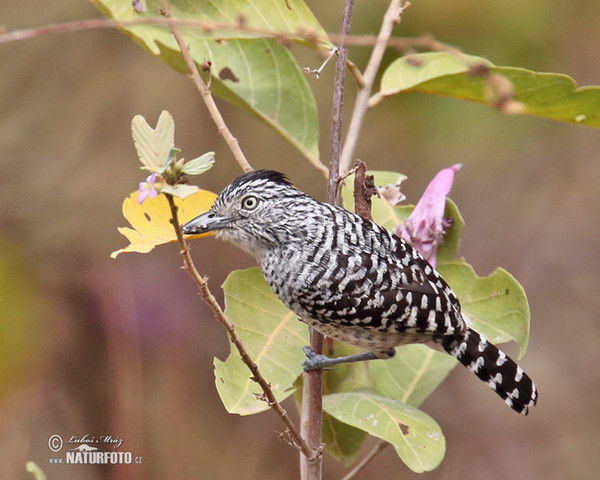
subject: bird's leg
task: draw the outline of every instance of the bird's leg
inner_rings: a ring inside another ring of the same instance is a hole
[[[302,364],[304,371],[308,371],[323,368],[330,368],[338,364],[379,359],[379,357],[374,352],[368,352],[352,355],[333,358],[327,357],[326,355],[314,353],[308,346],[304,346],[303,350],[307,358]]]

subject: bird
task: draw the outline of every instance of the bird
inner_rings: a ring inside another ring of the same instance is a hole
[[[216,237],[234,244],[254,257],[259,264],[266,282],[283,303],[303,321],[328,337],[359,347],[364,352],[344,357],[330,358],[305,346],[307,358],[303,365],[304,371],[331,367],[339,363],[390,358],[395,355],[395,347],[407,344],[422,343],[438,348],[455,358],[495,391],[515,411],[524,415],[537,403],[538,393],[532,380],[512,359],[470,326],[470,319],[463,313],[457,296],[441,276],[410,244],[374,222],[332,204],[319,202],[295,187],[284,174],[271,170],[254,170],[236,178],[218,194],[211,209],[186,223],[181,229],[187,235],[214,232]]]

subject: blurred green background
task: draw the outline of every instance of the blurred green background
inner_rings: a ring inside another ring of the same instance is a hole
[[[139,112],[153,124],[163,108],[174,114],[177,144],[188,159],[214,149],[218,165],[199,179],[202,187],[218,191],[240,172],[188,79],[173,72],[118,31],[100,30],[50,36],[0,45],[0,479],[32,478],[23,472],[26,460],[36,461],[51,478],[83,479],[269,479],[297,478],[297,454],[274,434],[284,428],[270,412],[247,418],[227,415],[214,389],[212,359],[228,354],[227,338],[197,296],[192,282],[181,269],[177,246],[163,246],[148,255],[125,254],[113,261],[108,254],[127,243],[115,228],[125,225],[120,203],[143,179],[130,135],[130,120]],[[387,100],[368,113],[356,156],[373,169],[398,170],[410,176],[404,187],[409,200],[415,202],[431,177],[441,168],[459,162],[464,164],[451,193],[467,222],[460,251],[482,276],[501,264],[522,283],[530,299],[532,318],[531,346],[521,362],[541,390],[539,405],[527,419],[514,414],[466,370],[457,368],[422,407],[439,422],[447,438],[447,457],[437,471],[419,476],[404,468],[392,449],[385,450],[357,479],[596,479],[600,468],[600,374],[600,304],[597,291],[600,284],[600,201],[598,197],[600,131],[533,118],[502,115],[485,107],[415,94]],[[581,85],[600,84],[600,3],[592,0],[557,1],[415,0],[394,32],[399,36],[427,33],[498,64],[568,74]],[[282,169],[300,187],[322,200],[326,183],[297,152],[255,120],[220,102],[225,118],[254,167]],[[143,456],[143,465],[99,466],[49,465],[48,437],[86,434],[119,436],[124,442],[120,450]],[[0,0],[0,23],[9,30],[99,16],[90,3],[73,0],[50,2]],[[211,238],[193,242],[193,255],[216,295],[229,270],[254,265],[248,256]],[[309,79],[320,107],[323,157],[327,156],[333,67],[318,80]],[[353,33],[377,33],[386,1],[356,1]],[[342,0],[308,3],[328,31],[338,32]],[[341,478],[346,468],[327,458],[324,478]],[[296,46],[301,66],[317,66],[321,58]],[[363,68],[369,50],[353,47],[350,57]],[[351,110],[354,87],[347,87],[346,114]],[[398,55],[390,50],[386,64]]]

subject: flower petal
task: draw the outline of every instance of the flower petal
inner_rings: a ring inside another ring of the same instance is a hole
[[[463,167],[460,163],[442,170],[432,179],[415,208],[407,220],[397,228],[396,234],[412,245],[427,260],[435,267],[437,246],[442,242],[445,231],[443,217],[447,196],[451,189],[455,173]]]
[[[148,192],[144,187],[144,182],[140,183],[139,193],[137,197],[137,203],[141,205],[148,196]]]

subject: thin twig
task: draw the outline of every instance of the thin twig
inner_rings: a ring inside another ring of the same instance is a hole
[[[123,20],[119,20],[104,18],[94,18],[54,24],[11,31],[0,31],[0,43],[7,43],[57,34],[102,29],[112,29],[146,25],[169,26],[192,28],[210,33],[221,31],[232,31],[256,34],[259,38],[274,38],[285,44],[291,41],[300,40],[313,47],[326,51],[331,49],[331,42],[338,43],[342,40],[340,34],[328,34],[328,38],[320,38],[315,32],[305,29],[294,32],[273,30],[253,26],[243,23],[229,23],[204,20],[194,20],[181,18],[149,17],[140,17]],[[402,51],[407,51],[417,48],[436,51],[443,51],[458,55],[462,53],[459,49],[448,44],[438,41],[431,35],[425,34],[417,37],[392,37],[387,41],[387,46]],[[371,47],[377,43],[377,37],[373,35],[349,35],[345,37],[347,45]]]
[[[102,18],[89,19],[5,32],[0,31],[0,43],[6,43],[61,33],[67,33],[99,29],[124,28],[147,25],[186,27],[204,31],[209,34],[221,31],[232,31],[256,34],[258,38],[273,38],[285,45],[292,41],[301,40],[304,44],[317,49],[331,51],[331,42],[338,43],[343,39],[339,34],[330,34],[325,37],[320,37],[316,32],[305,29],[300,29],[295,32],[271,30],[258,27],[253,27],[244,23],[230,23],[177,18],[153,17],[140,17],[123,20],[118,20]],[[457,48],[436,40],[432,35],[425,34],[417,37],[393,37],[388,39],[387,46],[405,52],[420,49],[435,51],[443,51],[462,57],[462,52]],[[347,44],[355,46],[374,46],[377,42],[377,37],[372,35],[349,35],[344,37]],[[353,62],[347,59],[347,67],[360,89],[364,88],[364,83],[361,72]]]
[[[340,160],[340,169],[342,172],[349,169],[355,149],[362,124],[367,108],[374,81],[394,26],[399,22],[400,16],[404,9],[408,7],[409,3],[404,0],[392,0],[385,14],[379,34],[363,76],[364,88],[359,91],[356,98],[352,116]]]
[[[308,67],[303,68],[303,72],[306,73],[312,74],[317,79],[319,79],[321,73],[326,66],[331,60],[338,52],[339,51],[337,47],[332,47],[330,52],[326,58],[318,69],[312,69]]]
[[[177,26],[170,22],[169,27],[179,47],[190,74],[192,80],[199,92],[206,106],[213,121],[217,127],[219,134],[223,137],[233,154],[236,160],[244,172],[248,172],[253,170],[240,147],[237,139],[228,128],[216,104],[209,88],[200,75],[199,71],[191,54],[189,48]],[[162,9],[162,13],[165,18],[172,18],[170,7],[168,0],[161,0]]]
[[[347,474],[341,480],[350,480],[355,477],[355,475],[365,468],[367,464],[373,460],[386,446],[387,448],[388,442],[381,440],[379,440],[372,450]]]
[[[353,0],[345,0],[340,29],[340,40],[338,47],[333,93],[333,100],[330,157],[327,196],[327,201],[336,204],[339,181],[339,159],[341,147],[342,123],[342,115],[344,99],[344,88],[346,73],[348,46],[345,40],[350,31],[353,9]],[[321,448],[322,438],[322,370],[318,369],[303,374],[303,395],[301,432],[312,449]],[[322,476],[322,458],[320,457],[311,462],[301,459],[301,480],[320,480]],[[321,353],[323,350],[324,336],[314,329],[310,327],[310,347],[313,352]]]
[[[295,40],[301,40],[312,47],[327,51],[331,50],[331,42],[339,43],[342,37],[338,34],[329,34],[326,38],[319,37],[317,33],[311,30],[303,29],[294,32],[274,30],[252,26],[245,23],[230,23],[157,16],[158,17],[143,17],[120,20],[104,18],[94,18],[47,25],[11,31],[0,31],[0,43],[6,43],[62,33],[69,33],[100,29],[110,29],[149,25],[185,27],[204,31],[208,34],[221,31],[230,31],[252,33],[261,38],[274,38],[285,44]],[[417,37],[393,37],[388,42],[388,46],[404,51],[416,48],[460,52],[456,48],[435,40],[431,35],[424,35]],[[349,35],[344,37],[348,45],[359,46],[374,46],[377,42],[377,37],[370,35]]]
[[[338,55],[336,62],[336,73],[334,81],[332,108],[332,116],[331,139],[329,169],[329,177],[327,195],[327,201],[335,205],[338,196],[339,178],[339,165],[341,152],[342,124],[342,118],[344,99],[344,91],[346,73],[348,50],[348,45],[346,41],[350,31],[353,9],[353,0],[346,0],[344,6],[344,10],[339,38]]]
[[[324,37],[309,29],[300,29],[295,32],[270,30],[263,28],[250,26],[242,22],[236,23],[228,23],[205,20],[194,20],[168,17],[140,17],[125,20],[103,19],[90,19],[49,25],[45,26],[0,33],[0,43],[5,43],[40,37],[53,34],[112,28],[126,28],[136,26],[148,25],[184,27],[202,30],[214,36],[215,32],[230,31],[242,32],[255,34],[259,38],[272,38],[285,45],[292,41],[300,40],[307,46],[318,49],[331,51],[331,42],[339,43],[343,37],[338,34],[330,34]],[[427,34],[416,37],[398,37],[388,38],[387,47],[396,49],[402,52],[410,52],[416,49],[447,52],[454,55],[463,60],[468,67],[470,63],[459,49],[450,45],[435,40],[433,36]],[[379,38],[371,35],[349,35],[344,37],[348,45],[361,46],[373,46],[377,44]],[[363,77],[357,66],[351,61],[347,59],[347,67],[360,90],[366,86]],[[328,170],[313,153],[301,148],[302,152],[313,165],[326,176]],[[315,73],[320,73],[320,70],[303,69]],[[377,100],[372,98],[372,105]],[[509,113],[516,113],[509,109]],[[493,101],[491,105],[496,106]]]
[[[207,278],[200,275],[193,262],[178,219],[178,209],[171,195],[165,194],[169,204],[171,215],[171,219],[180,248],[180,252],[183,258],[184,269],[191,275],[199,290],[201,297],[207,304],[214,314],[217,321],[225,327],[231,341],[237,349],[243,362],[249,369],[253,380],[261,387],[268,405],[284,422],[294,443],[307,459],[314,459],[317,453],[311,449],[301,436],[300,432],[290,418],[287,412],[276,399],[268,382],[262,375],[256,363],[254,363],[244,346],[242,341],[237,335],[234,324],[229,321],[215,298],[209,289]]]

